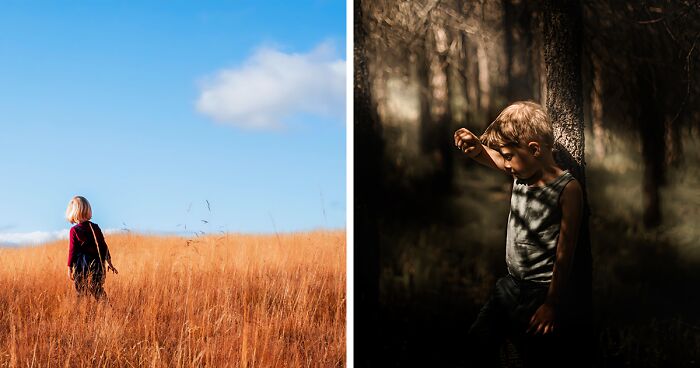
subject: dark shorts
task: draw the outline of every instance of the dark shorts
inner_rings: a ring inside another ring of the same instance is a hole
[[[474,366],[499,366],[502,359],[505,346],[512,347],[516,350],[510,353],[507,359],[516,359],[522,362],[526,367],[571,366],[560,360],[564,345],[562,335],[564,328],[544,336],[540,335],[536,336],[528,333],[529,322],[535,312],[544,302],[550,285],[517,280],[509,275],[499,279],[489,299],[481,309],[475,321],[468,332],[469,344],[472,349],[470,353]],[[562,318],[558,318],[559,326],[565,326],[566,322]]]
[[[88,292],[98,299],[104,297],[105,293],[103,287],[105,277],[104,268],[100,263],[99,259],[85,254],[79,253],[74,255],[73,267],[74,277],[74,282],[76,290],[79,296],[85,295]]]

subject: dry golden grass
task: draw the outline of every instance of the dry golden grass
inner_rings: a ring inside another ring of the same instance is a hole
[[[0,249],[0,367],[143,367],[183,367],[200,366],[223,367],[336,367],[345,365],[345,231],[319,232],[279,235],[229,235],[201,237],[188,245],[185,238],[132,235],[108,235],[107,240],[119,275],[108,274],[105,287],[110,303],[96,302],[91,297],[78,299],[66,272],[67,246],[66,241],[25,249]]]

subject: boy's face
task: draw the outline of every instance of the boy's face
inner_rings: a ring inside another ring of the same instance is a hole
[[[518,145],[512,145],[502,146],[499,151],[504,160],[504,167],[510,174],[521,180],[525,180],[535,175],[540,168],[540,164],[536,157],[539,153],[539,144],[535,148],[531,143],[526,146]]]

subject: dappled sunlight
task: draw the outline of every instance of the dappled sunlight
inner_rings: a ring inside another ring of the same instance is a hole
[[[684,135],[682,143],[684,150],[683,162],[677,167],[671,166],[667,167],[667,182],[661,189],[662,223],[657,228],[647,229],[642,223],[643,209],[642,177],[643,171],[643,164],[639,139],[627,133],[619,133],[607,131],[605,156],[601,158],[595,157],[592,137],[588,131],[586,139],[588,191],[593,216],[619,221],[628,225],[627,231],[652,239],[660,239],[690,259],[700,262],[700,229],[696,226],[700,213],[700,196],[697,191],[700,186],[700,137],[695,133]]]

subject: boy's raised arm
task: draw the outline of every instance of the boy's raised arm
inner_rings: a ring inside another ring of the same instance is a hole
[[[470,157],[481,164],[488,167],[500,170],[505,172],[505,170],[503,158],[499,152],[483,145],[480,141],[477,136],[465,128],[460,128],[455,132],[454,137],[455,145]]]

